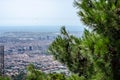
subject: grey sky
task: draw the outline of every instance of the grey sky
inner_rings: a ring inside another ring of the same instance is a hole
[[[52,25],[56,26],[65,25],[70,26],[68,25],[76,26],[80,26],[81,24],[79,18],[76,13],[77,11],[75,7],[73,7],[73,1],[75,0],[0,0],[0,26],[40,26],[45,25],[43,26],[47,25],[54,26]]]

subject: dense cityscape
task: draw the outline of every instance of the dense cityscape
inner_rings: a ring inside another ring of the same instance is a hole
[[[67,75],[70,73],[66,67],[58,61],[54,60],[53,56],[48,53],[47,50],[49,46],[59,33],[45,33],[25,32],[3,32],[5,33],[0,33],[0,45],[3,45],[5,47],[4,52],[4,71],[5,75],[11,76],[19,74],[21,71],[25,72],[27,66],[32,63],[33,64],[34,64],[36,68],[46,73],[63,73]],[[71,34],[78,36],[80,32],[74,32]]]

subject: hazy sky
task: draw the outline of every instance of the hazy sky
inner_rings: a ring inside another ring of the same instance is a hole
[[[70,26],[68,25],[73,26],[79,26],[81,25],[79,17],[78,17],[76,12],[77,12],[76,8],[72,6],[74,5],[73,4],[74,0],[0,0],[0,26],[40,26],[45,25],[45,26],[47,25],[54,26],[52,25],[57,26],[63,25]]]

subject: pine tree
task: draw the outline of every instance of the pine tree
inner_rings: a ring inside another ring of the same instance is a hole
[[[65,29],[65,27],[62,27],[61,30],[61,35],[58,36],[55,40],[50,46],[49,49],[49,53],[53,54],[55,58],[56,59],[60,61],[62,63],[66,65],[69,69],[71,71],[75,73],[79,73],[77,74],[81,75],[83,74],[83,66],[85,66],[86,59],[81,55],[80,50],[80,45],[79,45],[81,41],[79,41],[81,40],[75,37],[76,36],[69,35],[69,34]]]
[[[65,29],[65,27],[62,27],[61,30],[61,35],[59,35],[51,45],[49,48],[49,52],[54,55],[55,59],[59,60],[61,62],[66,65],[69,69],[71,71],[74,73],[78,74],[81,77],[83,77],[87,79],[87,80],[89,79],[91,80],[95,78],[95,79],[100,80],[110,80],[110,78],[112,78],[111,72],[110,61],[109,55],[108,51],[109,39],[102,36],[96,33],[92,32],[90,32],[87,30],[84,31],[84,36],[83,34],[82,38],[78,38],[72,35],[69,35]]]
[[[107,37],[110,41],[109,45],[108,48],[109,46],[109,51],[111,58],[111,65],[113,73],[114,80],[118,80],[120,75],[120,34],[119,36],[120,32],[120,0],[79,0],[75,1],[75,4],[79,10],[78,14],[81,18],[81,19],[85,25],[86,25],[90,28],[94,30],[92,31],[95,31],[100,34],[104,36],[105,37]]]

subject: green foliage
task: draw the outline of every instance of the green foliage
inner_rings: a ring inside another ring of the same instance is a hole
[[[25,80],[26,76],[25,72],[21,71],[18,73],[18,74],[12,77],[12,80]]]
[[[71,35],[69,35],[65,29],[65,27],[62,27],[61,30],[61,36],[59,35],[56,39],[51,45],[49,48],[49,52],[53,54],[55,58],[56,59],[58,60],[67,66],[70,70],[71,71],[75,73],[77,73],[81,75],[82,73],[83,75],[83,66],[85,66],[86,59],[81,55],[80,50],[81,48],[80,47],[81,39],[79,39]]]
[[[49,74],[49,79],[52,80],[66,80],[66,79],[65,75],[61,74],[53,73],[54,74]]]
[[[81,54],[85,57],[87,58],[86,68],[86,72],[87,78],[93,80],[94,78],[98,80],[109,80],[109,78],[112,78],[111,72],[110,61],[110,55],[108,51],[109,51],[108,49],[109,41],[108,39],[102,36],[92,32],[90,32],[86,30],[85,29],[84,34],[81,40]]]
[[[91,28],[95,31],[99,33],[100,34],[105,35],[103,36],[108,37],[111,42],[111,45],[118,54],[120,51],[120,34],[119,36],[120,32],[120,1],[118,0],[80,0],[82,1],[77,0],[79,1],[75,2],[75,4],[79,10],[78,14],[79,14],[80,17],[81,15],[81,19],[85,24],[86,25]]]
[[[73,74],[69,77],[68,76],[68,80],[85,80],[85,77],[81,76],[82,77],[77,76],[79,75]]]
[[[40,71],[35,69],[34,65],[30,64],[27,68],[27,75],[26,80],[45,80],[46,79],[46,75]]]
[[[81,19],[85,25],[86,25],[90,28],[97,32],[98,34],[103,35],[103,36],[108,38],[110,42],[108,47],[106,48],[109,48],[110,57],[111,61],[110,66],[112,68],[113,76],[114,80],[118,80],[120,75],[120,57],[119,59],[120,55],[120,34],[119,36],[120,32],[120,0],[79,0],[75,1],[76,8],[77,7],[79,10],[78,14],[81,18]],[[100,45],[103,44],[101,41],[97,43]]]
[[[61,30],[61,35],[59,35],[56,39],[51,45],[49,48],[49,52],[54,55],[55,59],[59,60],[61,62],[66,65],[69,69],[71,71],[79,75],[79,76],[84,78],[83,80],[85,79],[90,80],[96,79],[97,80],[111,80],[112,76],[111,72],[112,73],[110,65],[110,56],[108,47],[110,42],[109,43],[109,39],[104,37],[104,36],[98,34],[93,32],[90,32],[87,30],[84,31],[84,35],[80,38],[74,37],[73,35],[69,35],[65,29],[65,27],[62,27]]]
[[[120,6],[119,8],[120,4],[120,1],[118,0],[80,0],[82,1],[78,0],[78,1],[74,3],[78,6],[77,7],[80,11],[77,13],[81,16],[81,20],[86,24],[84,25],[88,25],[91,29],[92,28],[96,31],[100,33],[108,36],[112,38],[113,39],[115,39],[115,36],[119,33],[120,27],[120,22],[119,24],[120,18],[120,12],[119,14]],[[120,36],[116,36],[119,37],[120,37]]]
[[[30,64],[27,69],[28,71],[27,70],[27,75],[26,80],[84,80],[82,79],[77,75],[67,76],[66,76],[63,74],[54,73],[46,74],[43,72],[39,70],[36,70],[34,66],[31,64]]]
[[[5,77],[0,76],[0,80],[10,80],[10,78],[6,76],[3,76]]]

